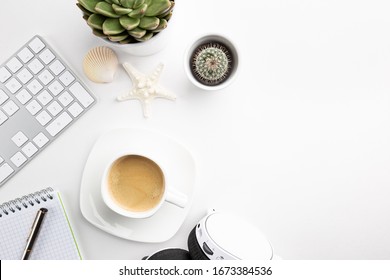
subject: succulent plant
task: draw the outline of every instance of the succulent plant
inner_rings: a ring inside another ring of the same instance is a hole
[[[166,28],[171,17],[175,2],[168,0],[78,0],[77,6],[82,10],[84,18],[92,29],[95,35],[109,40],[113,42],[117,42],[123,44],[141,42],[146,41],[150,39],[159,32]]]
[[[194,51],[191,57],[191,69],[194,76],[198,81],[206,85],[211,85],[211,86],[220,84],[228,78],[231,72],[232,66],[232,56],[230,50],[226,46],[221,43],[217,42],[208,42],[197,47]]]

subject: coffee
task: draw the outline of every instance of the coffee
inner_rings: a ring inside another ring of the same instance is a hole
[[[115,202],[122,208],[130,211],[137,212],[146,211],[153,208],[159,204],[163,196],[165,189],[164,176],[160,167],[153,161],[145,157],[136,155],[126,155],[116,160],[112,165],[109,171],[107,179],[109,193]]]

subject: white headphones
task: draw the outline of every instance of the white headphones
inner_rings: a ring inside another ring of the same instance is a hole
[[[196,225],[189,235],[188,240],[188,251],[181,249],[172,248],[159,251],[143,259],[166,259],[177,260],[181,259],[204,260],[270,260],[275,258],[272,246],[261,231],[256,227],[242,218],[234,215],[217,212],[213,210]]]

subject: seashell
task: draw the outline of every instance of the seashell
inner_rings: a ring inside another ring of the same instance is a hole
[[[107,47],[103,46],[99,46],[92,49],[88,52],[84,58],[83,64],[83,68],[84,72],[89,79],[94,82],[99,83],[108,83],[113,81],[116,72],[118,67],[118,60],[117,56],[113,50]]]

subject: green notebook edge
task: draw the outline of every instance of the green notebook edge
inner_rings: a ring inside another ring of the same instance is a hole
[[[62,209],[68,224],[68,226],[71,232],[74,242],[76,246],[76,247],[80,260],[83,260],[80,250],[79,246],[76,239],[71,225],[66,211],[65,208],[62,198],[59,192],[56,192],[57,195],[61,204]]]

